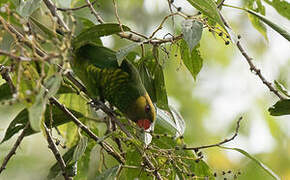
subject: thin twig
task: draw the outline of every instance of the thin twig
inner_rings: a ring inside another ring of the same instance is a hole
[[[43,0],[43,1],[46,5],[47,7],[50,11],[53,16],[57,18],[57,21],[60,26],[65,27],[63,28],[67,31],[71,31],[70,30],[66,24],[63,20],[62,17],[61,19],[57,13],[57,9],[56,7],[51,0]]]
[[[106,151],[106,152],[112,156],[119,162],[122,164],[125,164],[125,161],[123,157],[110,146],[110,145],[103,141],[98,141],[101,139],[95,135],[91,130],[76,118],[65,106],[58,102],[58,100],[53,97],[52,96],[49,100],[61,110],[68,116],[69,116],[72,121],[88,135],[94,140],[100,144]]]
[[[151,39],[146,37],[146,36],[134,33],[135,32],[131,32],[134,34],[135,34],[143,38],[148,39],[143,43],[147,44],[151,44],[149,43],[156,44],[161,44],[171,42],[175,42],[173,41],[180,40],[182,37],[182,35],[181,35],[174,37],[166,39]],[[122,32],[117,34],[119,37],[127,39],[134,42],[142,42],[144,41],[140,38],[131,34],[131,33],[125,33]],[[102,18],[96,11],[92,5],[93,4],[89,1],[91,0],[86,0],[87,4],[90,9],[92,14],[96,17],[97,21],[102,24],[106,22],[102,19]],[[183,16],[182,14],[178,13],[176,13],[182,16]]]
[[[143,155],[144,161],[150,169],[154,171],[153,173],[155,177],[159,180],[162,180],[162,178],[160,174],[156,168],[155,168],[153,164],[146,155],[144,157]]]
[[[149,38],[150,40],[153,36],[154,38],[154,36],[159,30],[163,28],[163,25],[168,18],[171,17],[176,16],[174,15],[179,15],[179,13],[177,12],[175,13],[173,13],[168,15],[164,17],[162,21],[158,27],[152,34]]]
[[[17,56],[13,54],[6,51],[0,50],[0,55],[4,55],[10,57],[12,59],[19,61],[31,61],[32,59],[28,57],[21,56]]]
[[[29,123],[27,123],[23,129],[22,133],[20,134],[12,148],[8,154],[4,159],[2,164],[0,168],[0,175],[1,173],[4,169],[5,169],[8,162],[11,158],[12,156],[16,154],[16,151],[23,139],[25,135],[26,131],[29,126]]]
[[[54,155],[62,171],[62,175],[63,175],[65,180],[71,180],[72,178],[73,177],[69,177],[66,171],[66,166],[65,162],[62,157],[56,145],[53,140],[49,131],[44,122],[43,125],[46,135],[47,141],[49,145],[48,147],[50,148]]]
[[[57,7],[57,10],[62,11],[74,11],[82,9],[89,6],[89,4],[84,5],[79,7],[71,8],[61,8]],[[91,3],[93,5],[98,1],[96,0]]]
[[[249,56],[243,48],[239,40],[236,44],[238,48],[242,54],[244,56],[250,67],[250,71],[254,71],[256,74],[260,79],[263,83],[264,84],[269,88],[269,90],[279,97],[279,99],[284,100],[282,99],[286,99],[271,85],[273,84],[266,80],[266,79],[262,74],[260,69],[256,68],[252,61],[252,58],[250,57]]]
[[[170,13],[172,14],[173,12],[171,1],[172,0],[167,0],[169,8]],[[174,16],[172,16],[173,29],[175,29],[175,25]],[[172,1],[172,3],[173,3],[173,2]]]
[[[218,9],[220,9],[223,5],[225,1],[226,0],[222,0],[217,6]]]
[[[93,101],[94,105],[97,105],[95,106],[100,107],[100,109],[104,112],[111,118],[113,122],[115,122],[126,135],[130,138],[134,137],[130,134],[130,133],[124,126],[116,117],[113,111],[102,102],[100,101]]]
[[[124,32],[120,18],[118,14],[117,2],[116,4],[115,0],[113,0],[113,3],[115,11],[115,15],[118,22],[121,30],[122,32],[123,34]]]
[[[92,4],[90,1],[91,0],[86,0],[86,2],[91,11],[91,12],[96,18],[99,23],[103,24],[104,22],[104,21],[101,16],[97,13]]]
[[[9,32],[10,32],[15,35],[18,41],[20,42],[24,42],[25,45],[32,49],[35,49],[37,54],[41,57],[45,57],[46,55],[44,51],[37,47],[36,47],[29,42],[25,40],[24,36],[14,28],[11,24],[7,23],[0,15],[0,21],[3,25],[5,29]]]
[[[0,74],[5,81],[6,81],[9,86],[11,93],[13,94],[17,93],[16,87],[15,87],[9,74],[9,72],[10,70],[6,67],[0,64]]]
[[[236,129],[234,134],[231,138],[227,139],[224,140],[220,142],[215,144],[207,145],[196,147],[185,147],[181,149],[188,150],[194,150],[196,151],[202,149],[214,147],[217,147],[221,145],[229,142],[235,139],[238,134],[239,129],[240,127],[240,123],[242,119],[242,117],[240,117],[237,122],[237,124]]]

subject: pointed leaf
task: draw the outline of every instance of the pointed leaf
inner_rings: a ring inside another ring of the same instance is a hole
[[[290,3],[285,0],[276,0],[268,1],[270,0],[265,0],[265,2],[266,2],[274,8],[275,8],[278,13],[283,16],[289,20],[290,20]]]
[[[60,34],[56,32],[54,32],[43,24],[33,17],[29,17],[29,20],[34,24],[45,34],[50,38],[52,38],[56,37],[60,40],[64,37]]]
[[[278,102],[268,109],[268,110],[272,116],[279,116],[286,115],[290,115],[290,99],[285,99],[287,100],[282,100],[278,101]]]
[[[140,43],[133,43],[120,49],[116,52],[116,56],[117,60],[119,66],[121,66],[122,62],[124,59],[128,54],[130,52],[138,46],[142,44],[142,42],[138,42]]]
[[[97,175],[96,180],[112,180],[116,178],[114,177],[116,177],[119,170],[121,166],[122,165],[118,165],[116,166],[115,166],[111,168],[108,169],[104,172],[98,176]]]
[[[170,110],[171,112],[161,109],[157,107],[156,110],[157,114],[157,118],[155,126],[157,131],[161,129],[165,129],[164,131],[168,133],[169,134],[175,135],[177,137],[181,136],[184,134],[185,128],[185,122],[181,115],[172,107],[170,107]]]
[[[250,13],[249,16],[249,18],[254,28],[258,30],[264,37],[267,41],[268,40],[267,35],[267,31],[265,25],[262,23],[261,23],[260,19],[256,16]],[[260,14],[265,15],[265,7],[262,5],[261,0],[250,0],[248,1],[247,2],[246,7],[252,11],[256,13],[262,13]],[[256,8],[254,8],[255,6],[256,4]]]
[[[266,17],[258,13],[257,13],[254,11],[247,9],[246,10],[247,12],[255,16],[268,25],[274,30],[284,37],[286,39],[289,41],[290,41],[290,32],[284,28],[279,25],[276,24],[270,20]]]
[[[274,173],[273,171],[264,164],[255,158],[245,151],[241,149],[237,148],[232,148],[220,146],[222,148],[232,150],[239,152],[245,156],[250,159],[254,162],[259,166],[271,176],[275,179],[278,180],[280,180],[279,176]]]
[[[1,142],[2,143],[8,140],[22,129],[23,129],[28,121],[29,121],[28,114],[29,113],[27,109],[24,109],[17,115],[9,125],[5,133],[4,137]],[[70,122],[70,120],[61,110],[56,107],[53,106],[52,109],[53,120],[52,125],[54,127],[61,125],[65,123]],[[45,120],[46,125],[50,127],[50,110],[46,108],[45,117],[46,122]],[[34,131],[30,126],[26,131],[25,136],[28,136],[38,132]],[[77,112],[70,109],[69,110],[78,118],[83,117],[83,115]],[[8,114],[10,118],[14,116]],[[5,113],[7,114],[7,107]],[[1,114],[1,109],[0,111],[0,116]]]
[[[39,131],[40,129],[41,121],[43,120],[47,102],[50,97],[56,94],[60,86],[61,82],[61,75],[57,74],[52,76],[45,82],[44,87],[42,87],[39,93],[36,97],[36,99],[32,106],[28,108],[29,113],[29,117],[30,125],[34,131]]]
[[[25,0],[27,1],[21,0],[19,5],[18,5],[16,10],[18,14],[25,18],[29,17],[34,11],[40,7],[42,0]]]
[[[154,77],[153,81],[154,85],[156,99],[156,103],[158,107],[163,108],[161,109],[169,110],[167,94],[165,84],[165,82],[163,70],[161,65],[157,64],[154,70]]]
[[[100,37],[115,34],[121,32],[120,26],[119,24],[109,23],[105,23],[107,24],[102,24],[96,25],[90,28],[85,30],[81,33],[75,38],[74,38],[72,43],[75,49],[77,49],[83,45],[87,43],[93,43],[97,45],[102,45],[102,43],[100,39]],[[128,27],[123,25],[122,27],[124,31],[128,31],[131,29]]]
[[[50,169],[49,173],[47,177],[47,179],[52,179],[56,177],[61,171],[61,169],[58,162],[56,162]],[[73,156],[76,146],[74,146],[71,148],[62,156],[65,163],[66,164],[72,160]]]
[[[10,88],[8,84],[9,83],[5,83],[1,85],[0,88],[0,101],[7,100],[7,99],[11,99],[12,95]]]
[[[203,65],[203,59],[201,58],[199,50],[196,48],[200,47],[198,46],[194,49],[191,52],[189,49],[185,41],[183,40],[181,41],[180,50],[181,57],[183,61],[183,62],[192,75],[195,80]]]
[[[282,93],[288,97],[290,97],[290,93],[282,84],[275,80],[274,83],[277,89]]]
[[[76,148],[73,155],[73,161],[75,161],[75,162],[79,160],[80,158],[84,153],[86,149],[88,141],[88,137],[84,136],[83,135],[80,139]]]
[[[188,45],[188,46],[190,49],[191,52],[194,48],[199,42],[201,38],[203,29],[203,24],[201,22],[194,20],[185,20],[184,22],[183,20],[182,27],[183,39],[185,40]]]
[[[191,5],[197,9],[202,13],[210,18],[214,21],[216,22],[223,27],[224,27],[224,25],[219,14],[219,11],[216,4],[214,0],[187,0]]]

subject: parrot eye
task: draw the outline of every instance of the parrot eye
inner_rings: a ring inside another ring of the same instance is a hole
[[[145,107],[145,112],[148,113],[149,113],[151,109],[149,105],[147,104]]]

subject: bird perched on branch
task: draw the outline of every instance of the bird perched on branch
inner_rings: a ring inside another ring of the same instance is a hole
[[[149,128],[154,121],[156,117],[155,109],[149,96],[141,81],[140,75],[135,66],[125,59],[123,60],[121,66],[118,65],[115,52],[105,47],[88,43],[75,50],[72,66],[74,72],[81,80],[87,88],[90,96],[94,98],[98,97],[106,100],[111,104],[115,106],[131,120],[138,124],[138,126],[146,130]]]

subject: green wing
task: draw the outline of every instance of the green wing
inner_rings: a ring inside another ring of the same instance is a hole
[[[74,60],[72,64],[73,69],[77,76],[80,78],[87,88],[91,96],[95,98],[100,97],[106,99],[115,106],[121,110],[125,110],[128,106],[128,104],[135,100],[140,96],[144,95],[146,91],[141,81],[137,70],[131,63],[126,60],[123,61],[121,66],[118,65],[115,52],[107,48],[100,46],[89,44],[87,44],[76,50]]]

